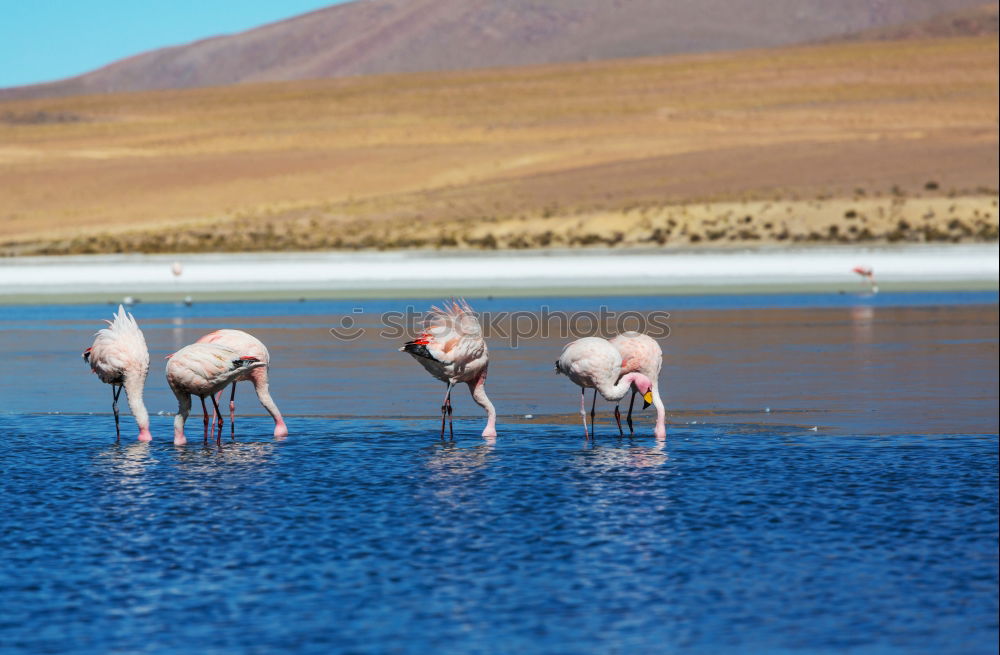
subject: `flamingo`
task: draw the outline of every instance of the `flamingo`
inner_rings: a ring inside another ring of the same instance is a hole
[[[455,384],[462,382],[467,383],[474,401],[487,412],[487,423],[481,436],[485,438],[496,437],[496,410],[484,391],[489,360],[488,351],[479,322],[470,306],[464,300],[445,302],[443,308],[432,307],[426,321],[424,330],[418,338],[404,344],[399,350],[410,354],[434,377],[448,385],[442,407],[441,439],[444,438],[445,419],[448,420],[450,434],[453,440],[451,393]]]
[[[148,442],[152,440],[148,413],[143,402],[143,390],[149,367],[149,355],[144,336],[133,316],[125,311],[120,304],[113,321],[106,321],[109,326],[96,332],[94,343],[81,354],[83,358],[102,382],[112,385],[113,397],[113,410],[116,428],[116,441],[120,439],[120,427],[118,401],[123,387],[126,392],[128,404],[139,428],[138,441]]]
[[[665,409],[658,390],[658,379],[662,364],[662,350],[657,341],[647,335],[634,331],[629,331],[618,335],[609,341],[619,352],[622,357],[621,374],[640,372],[652,382],[652,403],[657,413],[654,435],[658,440],[666,437],[665,420]],[[630,429],[630,435],[634,433],[632,418],[633,405],[637,389],[633,386],[627,418],[627,423]],[[616,418],[621,416],[616,405]]]
[[[235,402],[236,382],[249,379],[253,384],[260,403],[273,418],[275,425],[273,434],[275,438],[282,439],[288,436],[287,427],[279,410],[269,392],[268,372],[270,359],[268,350],[261,341],[247,332],[231,329],[221,329],[201,337],[196,343],[214,343],[229,347],[239,352],[241,356],[249,356],[264,363],[264,367],[246,368],[241,370],[239,375],[233,381],[230,403],[231,429],[235,434]]]
[[[873,294],[877,294],[879,290],[874,277],[874,272],[872,267],[859,265],[854,267],[852,271],[857,274],[866,279],[869,285],[870,291]]]
[[[192,394],[201,397],[206,442],[208,438],[208,419],[205,397],[211,397],[219,423],[219,435],[216,440],[221,440],[223,421],[215,395],[237,379],[246,374],[246,370],[266,367],[264,362],[223,345],[210,343],[196,343],[185,347],[170,356],[166,368],[167,381],[178,400],[178,410],[174,422],[174,444],[185,445],[184,424],[190,412]]]
[[[633,383],[645,401],[644,408],[652,402],[652,384],[647,376],[639,372],[632,372],[622,375],[622,354],[607,340],[597,337],[584,337],[566,345],[555,365],[556,372],[566,375],[573,382],[581,387],[581,410],[586,438],[590,438],[587,426],[585,406],[585,389],[595,388],[594,398],[590,414],[592,426],[594,422],[596,399],[598,391],[606,400],[617,401],[623,398]],[[616,419],[621,419],[616,407]]]

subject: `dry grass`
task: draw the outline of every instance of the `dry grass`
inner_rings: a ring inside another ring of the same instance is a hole
[[[773,51],[619,61],[506,70],[390,76],[0,103],[0,244],[9,253],[437,246],[512,247],[577,244],[582,242],[675,244],[782,239],[772,208],[793,216],[785,240],[996,239],[998,41],[996,37],[830,45]],[[867,200],[854,211],[871,221],[870,229],[850,234],[844,214],[862,193]],[[897,205],[926,217],[922,202],[932,203],[934,216],[919,224],[908,214],[881,221]],[[739,222],[713,240],[725,216],[750,215],[755,237]],[[686,215],[685,229],[662,229]],[[843,225],[830,234],[831,215]],[[947,227],[956,218],[968,230]]]

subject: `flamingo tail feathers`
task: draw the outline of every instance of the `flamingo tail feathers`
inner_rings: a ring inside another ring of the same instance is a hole
[[[419,339],[405,343],[400,350],[425,359],[435,360],[435,359],[426,347],[427,341]]]

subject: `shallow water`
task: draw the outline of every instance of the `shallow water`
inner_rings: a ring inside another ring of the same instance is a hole
[[[502,414],[498,440],[480,439],[482,420],[466,395],[457,394],[456,441],[438,441],[436,413],[442,390],[415,364],[375,334],[342,346],[326,330],[353,308],[351,303],[251,303],[210,306],[140,305],[135,309],[155,358],[217,326],[247,327],[266,340],[272,350],[274,395],[289,417],[290,439],[277,443],[249,388],[239,392],[237,440],[175,447],[169,441],[170,416],[153,416],[154,443],[137,444],[129,416],[121,443],[115,444],[107,394],[77,358],[108,306],[0,308],[0,353],[8,363],[0,422],[0,650],[7,652],[431,652],[491,653],[726,652],[989,653],[997,651],[998,569],[997,307],[995,294],[899,294],[872,298],[784,297],[613,299],[617,309],[667,309],[672,312],[663,379],[672,420],[665,443],[653,440],[647,411],[634,439],[619,439],[604,404],[595,442],[581,439],[578,392],[550,369],[561,342],[555,337],[529,339],[517,350],[494,342],[489,389]],[[154,367],[146,393],[151,410],[169,411],[172,401]],[[594,301],[553,298],[550,305],[572,312]],[[502,309],[532,308],[538,299],[491,301]],[[365,304],[364,325],[394,303]]]

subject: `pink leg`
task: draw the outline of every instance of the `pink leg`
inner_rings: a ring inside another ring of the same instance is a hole
[[[451,412],[450,409],[450,394],[454,384],[449,383],[443,403],[441,407],[442,417],[440,437],[443,442],[444,438],[444,434],[446,417],[450,417]],[[452,433],[452,439],[453,437],[453,431]]]
[[[113,395],[113,412],[115,420],[116,430],[116,442],[120,440],[120,422],[118,406],[118,402],[123,386],[121,385],[112,385]]]
[[[217,413],[213,410],[212,420],[210,425],[212,433],[214,433],[216,428],[218,417]],[[221,391],[216,394],[215,398],[221,397]]]
[[[581,408],[580,412],[582,417],[585,434],[585,439],[589,439],[590,437],[587,425],[587,419],[585,407],[585,388],[581,386]]]
[[[447,404],[448,410],[449,432],[450,438],[454,442],[453,422],[452,418],[453,410],[449,395]]]
[[[209,429],[209,419],[206,405],[204,396],[200,397],[203,410],[204,435],[204,439],[207,444],[208,439]],[[214,432],[214,426],[213,429]]]
[[[235,402],[236,382],[234,381],[232,385],[232,389],[230,403],[231,429],[231,438],[235,440]]]
[[[595,387],[593,397],[592,406],[590,414],[591,420],[591,435],[592,437],[596,436],[596,426],[595,422],[596,408],[596,401],[597,391]]]
[[[218,404],[216,396],[212,395],[212,400],[214,407],[215,413],[218,417],[219,421],[218,426],[218,432],[216,438],[217,443],[221,443],[221,437],[223,429],[224,420],[221,414]]]

